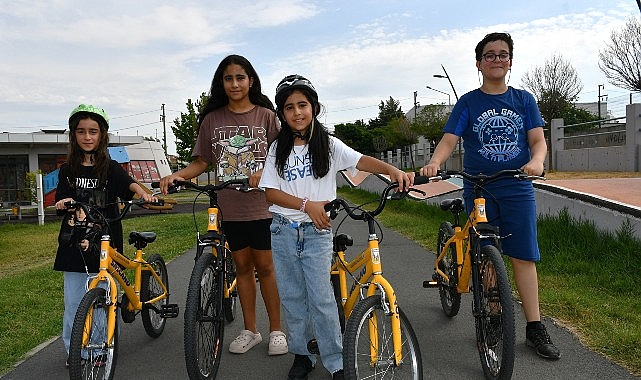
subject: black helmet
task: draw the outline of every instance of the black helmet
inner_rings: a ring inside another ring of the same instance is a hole
[[[278,109],[281,109],[285,100],[285,96],[290,94],[292,89],[305,89],[311,92],[313,103],[318,104],[318,95],[315,89],[312,84],[309,80],[302,76],[297,74],[287,76],[280,81],[276,88],[275,102]]]

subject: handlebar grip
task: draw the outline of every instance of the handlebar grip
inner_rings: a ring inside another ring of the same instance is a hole
[[[429,183],[429,177],[425,176],[417,175],[414,178],[414,185],[421,185]]]

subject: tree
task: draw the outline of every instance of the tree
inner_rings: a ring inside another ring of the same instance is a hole
[[[522,79],[522,85],[532,93],[539,103],[539,108],[546,123],[550,123],[551,119],[562,117],[561,113],[567,103],[570,103],[576,100],[583,87],[576,71],[569,62],[564,59],[560,53],[556,53],[540,67],[536,67],[530,72],[526,72]]]
[[[400,106],[400,101],[396,101],[390,96],[389,100],[385,102],[381,100],[379,107],[379,113],[378,117],[369,121],[369,129],[374,130],[378,128],[382,128],[386,126],[390,121],[394,119],[398,119],[404,117],[404,114]]]
[[[181,113],[179,118],[174,119],[174,124],[171,128],[176,138],[176,149],[179,161],[182,162],[190,162],[193,160],[191,155],[195,144],[199,128],[198,121],[198,115],[202,110],[207,101],[208,97],[203,91],[194,106],[191,99],[188,99],[186,104],[187,108],[187,113]]]
[[[618,87],[624,88],[633,91],[641,91],[641,21],[633,17],[628,20],[626,24],[620,32],[612,31],[609,44],[606,44],[606,48],[599,52],[599,67],[610,83]]]
[[[449,116],[446,105],[441,104],[435,105],[427,105],[422,107],[412,122],[411,128],[415,131],[417,135],[421,135],[429,141],[434,146],[439,142],[443,135],[443,129]]]
[[[346,144],[361,153],[370,155],[374,153],[375,149],[373,143],[372,133],[368,129],[366,124],[362,120],[358,120],[354,123],[340,124],[334,125],[334,134]]]

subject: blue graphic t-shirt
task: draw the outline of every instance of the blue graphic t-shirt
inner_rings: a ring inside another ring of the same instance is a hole
[[[477,89],[466,94],[457,102],[443,131],[462,137],[465,152],[464,159],[464,168],[472,174],[484,173],[489,174],[505,169],[517,169],[526,164],[530,159],[530,152],[526,133],[531,129],[545,125],[534,98],[528,91],[508,87],[505,93],[497,95],[489,95]]]

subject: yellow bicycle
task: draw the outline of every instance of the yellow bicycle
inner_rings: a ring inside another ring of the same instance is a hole
[[[177,304],[169,304],[169,290],[167,269],[163,258],[158,254],[153,254],[145,261],[143,249],[156,239],[156,232],[130,232],[128,242],[136,247],[134,259],[130,259],[114,249],[110,244],[111,240],[108,229],[109,223],[122,219],[132,205],[149,204],[143,200],[123,201],[124,207],[117,218],[107,219],[93,204],[73,201],[65,203],[67,209],[74,209],[74,229],[81,231],[83,236],[90,242],[96,234],[101,234],[99,272],[94,276],[89,277],[87,284],[87,292],[78,306],[72,329],[69,352],[70,379],[113,379],[118,355],[118,309],[124,322],[129,323],[134,321],[136,314],[140,313],[146,333],[153,338],[159,337],[163,332],[167,318],[178,317],[179,309]],[[124,272],[128,269],[134,272],[133,284]],[[119,291],[117,283],[124,292],[119,302]],[[162,205],[162,201],[150,204]]]
[[[228,187],[243,191],[250,191],[247,178],[227,181],[219,184],[200,185],[187,181],[175,181],[173,186],[169,188],[169,194],[178,190],[177,186],[193,190],[199,194],[206,194],[210,200],[207,212],[207,231],[203,234],[199,233],[194,207],[194,222],[197,233],[197,251],[188,289],[184,315],[184,349],[187,372],[190,379],[215,379],[223,352],[223,344],[225,321],[230,322],[235,319],[237,307],[236,272],[234,261],[222,227],[223,214],[217,200],[218,191]],[[152,187],[158,187],[159,183],[152,183]]]
[[[374,219],[384,208],[389,195],[399,184],[391,183],[383,190],[377,208],[373,211],[367,211],[358,206],[350,206],[344,199],[335,199],[325,206],[332,219],[336,218],[340,209],[344,210],[351,219],[366,221],[368,228],[368,247],[350,260],[346,259],[345,250],[354,243],[352,237],[345,234],[337,234],[334,238],[334,262],[331,269],[331,280],[333,284],[342,325],[344,325],[343,346],[343,359],[345,379],[408,379],[419,380],[423,378],[422,360],[418,340],[410,322],[400,307],[393,287],[383,275],[380,244],[381,240],[376,233],[378,222]],[[389,199],[401,199],[408,193],[396,192]],[[421,178],[415,178],[415,184],[421,184]],[[348,277],[353,283],[348,290]],[[427,177],[422,177],[422,183],[427,183]],[[409,190],[425,194],[421,191],[413,188]],[[312,342],[310,350],[315,350]]]
[[[502,178],[515,178],[519,180],[543,179],[543,177],[526,175],[522,170],[502,170],[490,175],[474,175],[461,171],[442,171],[429,181],[444,180],[455,177],[474,184],[474,206],[463,226],[460,214],[464,212],[464,203],[462,198],[446,199],[441,202],[440,209],[452,211],[453,222],[445,221],[441,223],[438,234],[435,269],[432,279],[422,283],[425,288],[438,288],[442,307],[447,317],[454,317],[460,309],[461,294],[471,292],[473,296],[472,312],[475,319],[477,346],[484,374],[487,379],[509,379],[512,375],[514,362],[515,326],[512,296],[509,277],[502,256],[500,229],[489,222],[485,211],[486,201],[483,194],[484,185]]]

